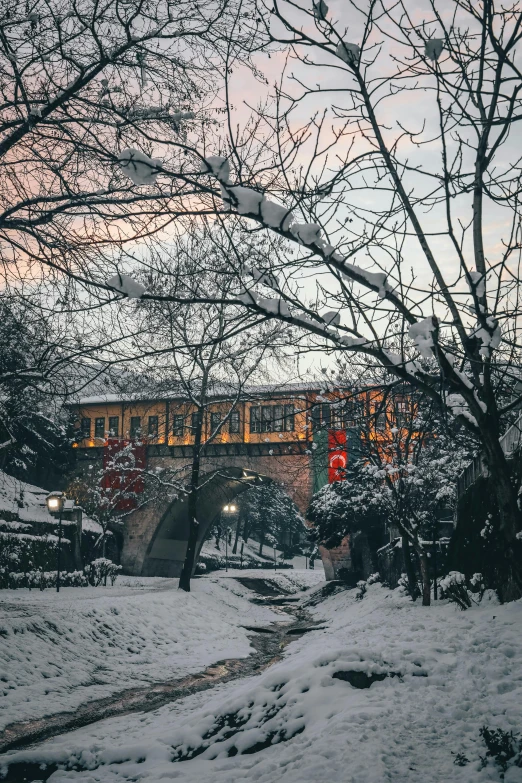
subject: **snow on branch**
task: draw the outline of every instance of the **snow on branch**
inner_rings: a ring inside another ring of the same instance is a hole
[[[160,160],[148,157],[145,153],[133,148],[126,148],[118,155],[118,160],[123,171],[132,181],[136,185],[155,185],[158,174],[162,164]]]
[[[130,299],[139,299],[146,291],[145,287],[126,274],[118,273],[108,280],[106,284],[121,293],[125,295]]]
[[[433,357],[434,340],[433,335],[437,328],[437,324],[433,315],[429,317],[410,325],[408,333],[419,352],[425,359],[429,359]]]

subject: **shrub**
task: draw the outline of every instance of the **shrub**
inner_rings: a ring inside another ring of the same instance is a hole
[[[107,558],[98,558],[85,567],[84,571],[89,585],[97,587],[103,583],[106,584],[109,578],[112,586],[113,586],[116,580],[119,571],[121,571],[121,566],[117,565]]]
[[[40,569],[24,572],[12,572],[9,574],[8,589],[26,588],[43,590],[47,588],[55,588],[57,583],[57,572]],[[71,586],[80,587],[87,586],[88,582],[84,574],[80,571],[62,572],[60,575],[60,585],[64,587]]]
[[[486,589],[482,575],[479,573],[475,573],[468,582],[465,575],[457,571],[451,571],[449,574],[441,579],[439,584],[442,598],[446,598],[457,605],[463,610],[470,608],[473,603],[479,604],[482,599]]]
[[[357,591],[355,595],[355,599],[358,600],[362,600],[367,591],[367,582],[363,580],[362,580],[357,583]]]
[[[485,743],[487,748],[485,756],[481,757],[482,767],[486,766],[488,758],[492,758],[505,773],[509,765],[512,766],[522,767],[522,737],[513,735],[513,732],[507,732],[500,728],[491,730],[487,726],[483,726],[480,730],[481,736]]]

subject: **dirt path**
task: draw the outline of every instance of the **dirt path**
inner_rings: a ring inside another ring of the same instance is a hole
[[[319,624],[311,619],[306,610],[292,605],[298,599],[287,594],[268,579],[248,579],[248,586],[242,578],[237,579],[255,593],[251,601],[261,602],[279,612],[286,620],[263,627],[241,626],[252,634],[251,641],[257,652],[245,659],[229,659],[218,662],[206,668],[203,672],[176,679],[124,691],[106,698],[91,701],[71,712],[63,712],[40,719],[10,724],[0,735],[0,752],[21,748],[107,718],[135,712],[152,711],[170,702],[237,678],[255,675],[281,659],[284,647],[299,636],[319,628]],[[6,776],[0,778],[11,783],[19,783],[25,779],[31,780],[31,771],[24,765],[11,765]],[[38,780],[47,780],[54,770],[49,769],[38,773]]]

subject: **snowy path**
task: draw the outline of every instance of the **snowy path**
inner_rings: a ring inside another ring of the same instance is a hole
[[[34,720],[9,723],[0,735],[0,752],[25,746],[112,717],[133,712],[151,711],[176,700],[236,679],[258,673],[281,659],[283,648],[299,636],[314,629],[318,622],[310,619],[306,610],[299,610],[296,618],[281,611],[278,622],[272,622],[269,627],[247,624],[249,614],[244,619],[243,629],[249,632],[249,640],[255,652],[245,658],[236,658],[217,661],[203,671],[185,677],[123,691],[102,699],[90,700],[75,710],[53,714]],[[258,577],[234,578],[226,584],[246,582],[254,592],[253,596],[261,596],[257,603],[262,603],[267,595],[273,597],[266,602],[270,605],[274,600],[278,607],[292,600],[284,585]],[[172,589],[172,580],[165,580],[168,584],[158,585],[155,590]]]
[[[207,780],[218,783],[273,783],[283,777],[286,783],[485,783],[491,781],[522,783],[522,768],[512,766],[502,779],[500,768],[491,761],[482,769],[480,759],[486,749],[479,733],[482,725],[520,733],[522,725],[522,601],[499,607],[493,600],[463,613],[443,601],[427,609],[377,585],[371,585],[363,601],[354,600],[354,591],[346,591],[327,599],[309,610],[328,624],[328,629],[305,635],[288,646],[282,660],[258,675],[216,686],[213,690],[196,694],[151,712],[118,717],[56,738],[31,749],[6,754],[4,762],[28,764],[29,781],[47,780],[51,783],[158,783],[171,779],[191,783]],[[353,673],[373,679],[394,673],[362,690],[344,680]],[[469,760],[462,767],[454,764],[457,752]],[[209,589],[223,589],[219,579]]]

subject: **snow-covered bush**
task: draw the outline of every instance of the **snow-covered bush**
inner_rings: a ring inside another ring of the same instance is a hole
[[[89,584],[96,587],[103,583],[106,584],[108,579],[110,579],[111,585],[114,585],[119,571],[121,571],[121,566],[114,563],[110,560],[106,558],[98,558],[85,567],[84,571]]]
[[[480,573],[475,573],[468,582],[465,575],[457,571],[451,571],[448,575],[442,578],[440,582],[441,597],[446,598],[457,605],[463,610],[470,608],[473,602],[479,604],[486,590],[483,577]]]
[[[369,585],[376,583],[381,582],[381,576],[379,572],[374,572],[376,573],[371,574],[366,581],[367,581],[368,586]]]
[[[43,590],[49,588],[55,588],[57,583],[57,571],[45,571],[41,569],[24,572],[11,572],[8,576],[8,584],[6,585],[9,589],[26,588]],[[76,587],[83,587],[88,585],[87,577],[80,571],[60,573],[60,586],[65,587],[73,586]]]
[[[416,585],[417,591],[414,597],[412,593],[412,588],[409,580],[407,574],[403,572],[399,578],[397,588],[399,592],[412,598],[412,599],[416,598],[419,593],[420,589],[418,585]]]
[[[357,590],[355,595],[355,599],[358,600],[362,600],[367,591],[367,582],[363,580],[360,580],[357,584]]]

